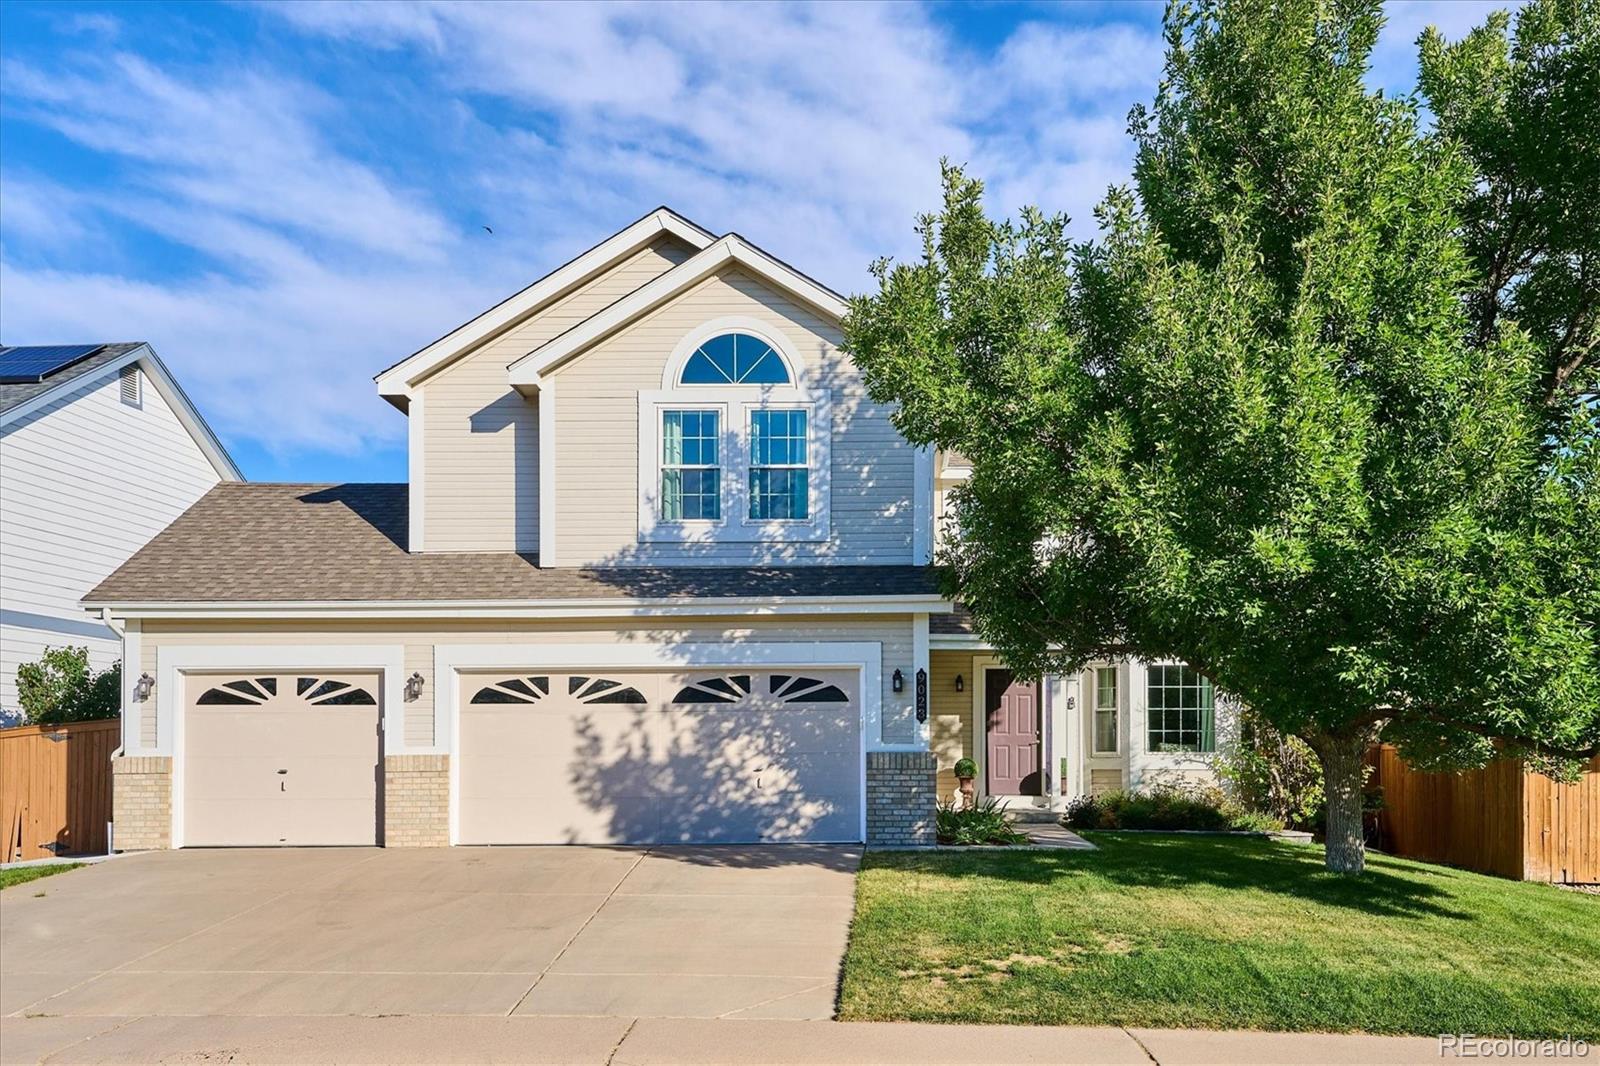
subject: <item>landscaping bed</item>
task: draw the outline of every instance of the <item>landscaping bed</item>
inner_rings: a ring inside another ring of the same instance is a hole
[[[1374,854],[1366,875],[1353,880],[1324,872],[1321,850],[1241,837],[1090,833],[1099,851],[868,853],[863,862],[841,993],[842,1019],[1343,1031],[1424,1034],[1447,1032],[1600,1038],[1600,898]]]

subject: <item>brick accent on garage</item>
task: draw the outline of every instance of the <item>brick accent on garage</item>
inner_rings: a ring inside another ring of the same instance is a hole
[[[172,758],[163,756],[134,756],[113,759],[113,847],[118,851],[158,850],[171,848],[171,780]]]
[[[385,781],[383,803],[384,846],[389,847],[436,847],[449,845],[449,755],[388,755],[384,761]]]
[[[867,845],[887,847],[930,846],[936,844],[935,829],[937,756],[928,750],[907,752],[869,752],[866,757],[867,821]]]

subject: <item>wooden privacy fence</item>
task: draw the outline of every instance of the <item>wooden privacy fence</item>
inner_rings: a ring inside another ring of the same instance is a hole
[[[9,862],[71,854],[103,854],[107,849],[107,824],[112,816],[112,783],[111,754],[119,744],[120,721],[108,720],[49,726],[29,726],[0,730],[0,831],[5,835],[0,861]]]
[[[1457,773],[1425,773],[1408,767],[1392,746],[1382,745],[1368,756],[1375,768],[1372,782],[1383,789],[1384,806],[1378,816],[1380,848],[1394,854],[1450,864],[1521,880],[1579,883],[1600,883],[1600,758],[1592,759],[1579,783],[1566,786],[1526,770],[1520,760],[1501,759],[1480,770]]]

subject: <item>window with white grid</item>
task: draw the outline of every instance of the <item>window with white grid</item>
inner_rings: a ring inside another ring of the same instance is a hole
[[[1095,754],[1115,754],[1118,750],[1118,702],[1117,669],[1113,667],[1101,667],[1094,670],[1095,689],[1094,693],[1093,750]]]
[[[1215,751],[1214,694],[1211,682],[1192,667],[1184,665],[1151,665],[1147,671],[1148,749],[1153,752],[1191,752],[1206,753]]]
[[[711,410],[666,410],[662,412],[661,455],[661,519],[674,522],[721,519],[720,411]]]
[[[763,520],[806,520],[809,516],[809,482],[807,436],[807,411],[798,409],[762,409],[750,411],[749,518]]]

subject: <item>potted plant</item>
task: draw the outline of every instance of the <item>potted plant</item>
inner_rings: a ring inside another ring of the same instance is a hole
[[[955,762],[954,773],[958,780],[963,809],[972,809],[975,803],[974,782],[977,773],[977,769],[974,759],[964,757]]]

